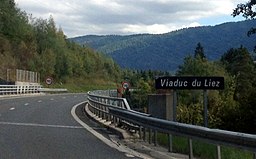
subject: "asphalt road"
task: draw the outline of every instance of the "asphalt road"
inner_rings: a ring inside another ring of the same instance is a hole
[[[94,135],[79,124],[74,118],[71,113],[73,106],[81,102],[86,100],[86,94],[65,94],[61,95],[51,95],[5,99],[0,97],[0,159],[81,159],[116,159],[135,158],[135,157],[124,152],[122,152],[112,148],[100,140]]]

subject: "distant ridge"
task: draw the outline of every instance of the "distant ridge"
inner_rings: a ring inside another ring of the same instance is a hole
[[[224,23],[216,26],[204,26],[182,29],[164,34],[140,34],[124,36],[116,35],[107,35],[105,36],[89,35],[69,39],[80,44],[88,46],[98,51],[109,55],[122,67],[127,68],[147,70],[151,69],[152,70],[175,71],[182,63],[185,56],[194,54],[194,51],[198,42],[200,42],[204,48],[206,56],[209,60],[215,60],[220,58],[228,49],[241,47],[241,45],[245,47],[251,52],[256,44],[255,36],[247,37],[247,31],[256,25],[256,20],[247,20],[245,21]]]

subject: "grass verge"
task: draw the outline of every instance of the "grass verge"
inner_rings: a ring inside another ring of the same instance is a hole
[[[42,85],[46,88],[64,88],[68,89],[68,92],[75,93],[88,92],[86,91],[99,90],[116,89],[116,84],[113,82],[102,79],[92,78],[87,79],[85,78],[78,78],[76,79],[72,79],[68,80],[64,83],[60,82],[57,82],[51,85]]]
[[[200,158],[203,159],[216,159],[217,157],[217,146],[200,141],[197,140],[193,140],[193,151],[194,157]],[[229,147],[225,146],[221,146],[221,158],[224,159],[251,159],[253,158],[253,154],[254,153],[243,150],[236,148]],[[189,154],[189,148],[188,139],[184,137],[173,136],[173,152],[177,153],[188,154]],[[159,133],[158,136],[158,143],[162,146],[167,147],[168,143],[168,135],[166,134]]]

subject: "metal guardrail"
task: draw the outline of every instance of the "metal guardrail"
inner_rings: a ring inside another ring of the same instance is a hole
[[[152,141],[152,132],[154,132],[154,144],[157,145],[157,132],[160,132],[169,134],[169,140],[171,143],[171,135],[175,135],[180,136],[187,137],[189,142],[189,158],[193,158],[192,140],[195,139],[204,141],[208,143],[215,144],[217,147],[217,153],[218,159],[221,159],[221,150],[220,145],[230,146],[243,149],[249,151],[253,152],[253,158],[256,159],[256,135],[235,132],[227,131],[216,129],[211,129],[204,127],[192,125],[169,121],[151,117],[149,114],[142,113],[131,110],[129,105],[124,98],[109,97],[100,95],[97,95],[97,92],[88,92],[88,99],[89,107],[90,111],[97,115],[99,117],[111,121],[117,125],[121,123],[125,123],[129,125],[133,128],[139,130],[139,136],[145,140],[146,140],[146,130],[149,130],[149,137],[148,137],[150,144]],[[170,142],[169,151],[173,148]]]
[[[0,95],[17,95],[24,94],[41,93],[49,93],[62,92],[66,92],[69,90],[65,89],[44,88],[43,89],[41,85],[36,84],[34,85],[0,85]]]
[[[63,89],[59,88],[60,89],[56,88],[55,89],[53,88],[39,88],[38,91],[41,92],[53,92],[51,93],[58,92],[66,92],[69,90],[65,89],[61,88]]]
[[[26,94],[35,93],[39,93],[39,89],[41,88],[41,85],[0,85],[0,95],[11,95]]]

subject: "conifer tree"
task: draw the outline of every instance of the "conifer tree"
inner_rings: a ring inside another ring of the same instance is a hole
[[[206,57],[204,53],[204,49],[201,44],[200,41],[197,45],[197,48],[196,46],[194,57],[197,58],[198,57],[202,59],[205,59]]]

